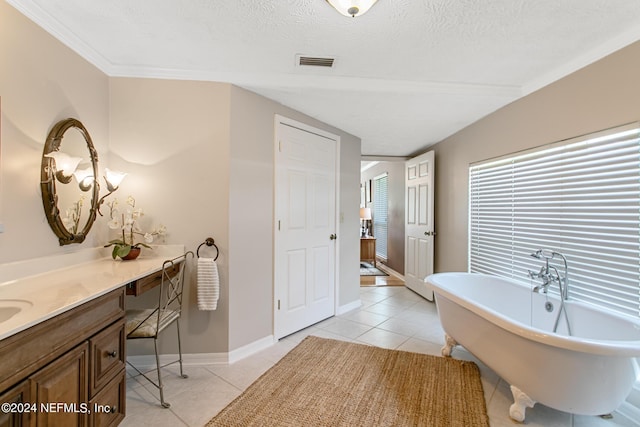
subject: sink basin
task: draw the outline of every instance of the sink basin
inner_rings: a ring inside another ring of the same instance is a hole
[[[0,301],[0,323],[8,320],[25,309],[32,307],[33,305],[30,301],[17,299],[5,299]]]

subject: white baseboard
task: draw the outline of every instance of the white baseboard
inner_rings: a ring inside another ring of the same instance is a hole
[[[183,354],[183,366],[229,365],[252,355],[271,346],[275,343],[274,337],[271,335],[226,353],[205,353]],[[128,361],[141,370],[147,370],[155,368],[155,355],[141,355],[127,356]],[[163,354],[159,357],[161,365],[178,360],[178,354]]]
[[[360,300],[359,299],[357,300],[352,302],[345,305],[339,306],[336,310],[336,315],[341,315],[352,310],[359,308],[362,304]]]
[[[392,269],[387,265],[383,262],[381,263],[382,267],[381,266],[380,269],[389,274],[399,279],[404,280],[404,276],[401,274]]]
[[[224,365],[228,364],[228,353],[197,353],[193,354],[183,354],[183,366],[197,366],[220,365]],[[137,368],[143,371],[154,369],[156,365],[155,359],[155,355],[151,354],[152,355],[143,355],[127,356],[127,360]],[[178,354],[161,354],[159,357],[161,366],[178,360]]]
[[[268,336],[263,338],[241,347],[232,351],[228,353],[228,363],[231,364],[250,356],[275,344],[277,342],[272,334]]]

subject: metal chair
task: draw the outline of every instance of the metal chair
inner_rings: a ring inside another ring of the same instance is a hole
[[[180,256],[163,262],[158,306],[153,308],[140,310],[126,310],[126,340],[143,339],[153,339],[156,359],[157,383],[145,374],[152,371],[142,372],[127,360],[128,365],[159,389],[161,406],[167,409],[171,405],[164,400],[163,387],[161,372],[161,368],[176,363],[180,363],[180,377],[187,378],[183,371],[179,321],[182,309],[185,271],[188,257],[194,258],[194,253],[190,251]],[[176,324],[179,359],[160,366],[157,341],[159,336],[172,323]]]

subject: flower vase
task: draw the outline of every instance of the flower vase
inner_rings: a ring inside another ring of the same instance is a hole
[[[127,255],[123,257],[120,258],[123,260],[133,260],[137,258],[140,254],[141,252],[141,248],[136,247],[132,247]]]

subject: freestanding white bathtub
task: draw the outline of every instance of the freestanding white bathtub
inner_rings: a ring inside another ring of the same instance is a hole
[[[510,280],[488,275],[468,273],[439,273],[428,276],[424,281],[434,289],[439,316],[448,341],[442,351],[444,356],[449,356],[454,345],[460,344],[510,384],[515,403],[510,407],[510,417],[517,421],[524,421],[526,408],[538,402],[550,407],[571,413],[587,415],[601,415],[613,412],[628,396],[638,374],[634,357],[640,357],[640,321],[604,312],[587,304],[569,301],[565,303],[573,336],[567,336],[564,314],[561,318],[558,333],[551,332],[560,306],[559,300],[543,294],[533,293],[529,287]],[[547,300],[555,306],[550,313],[544,308]]]

